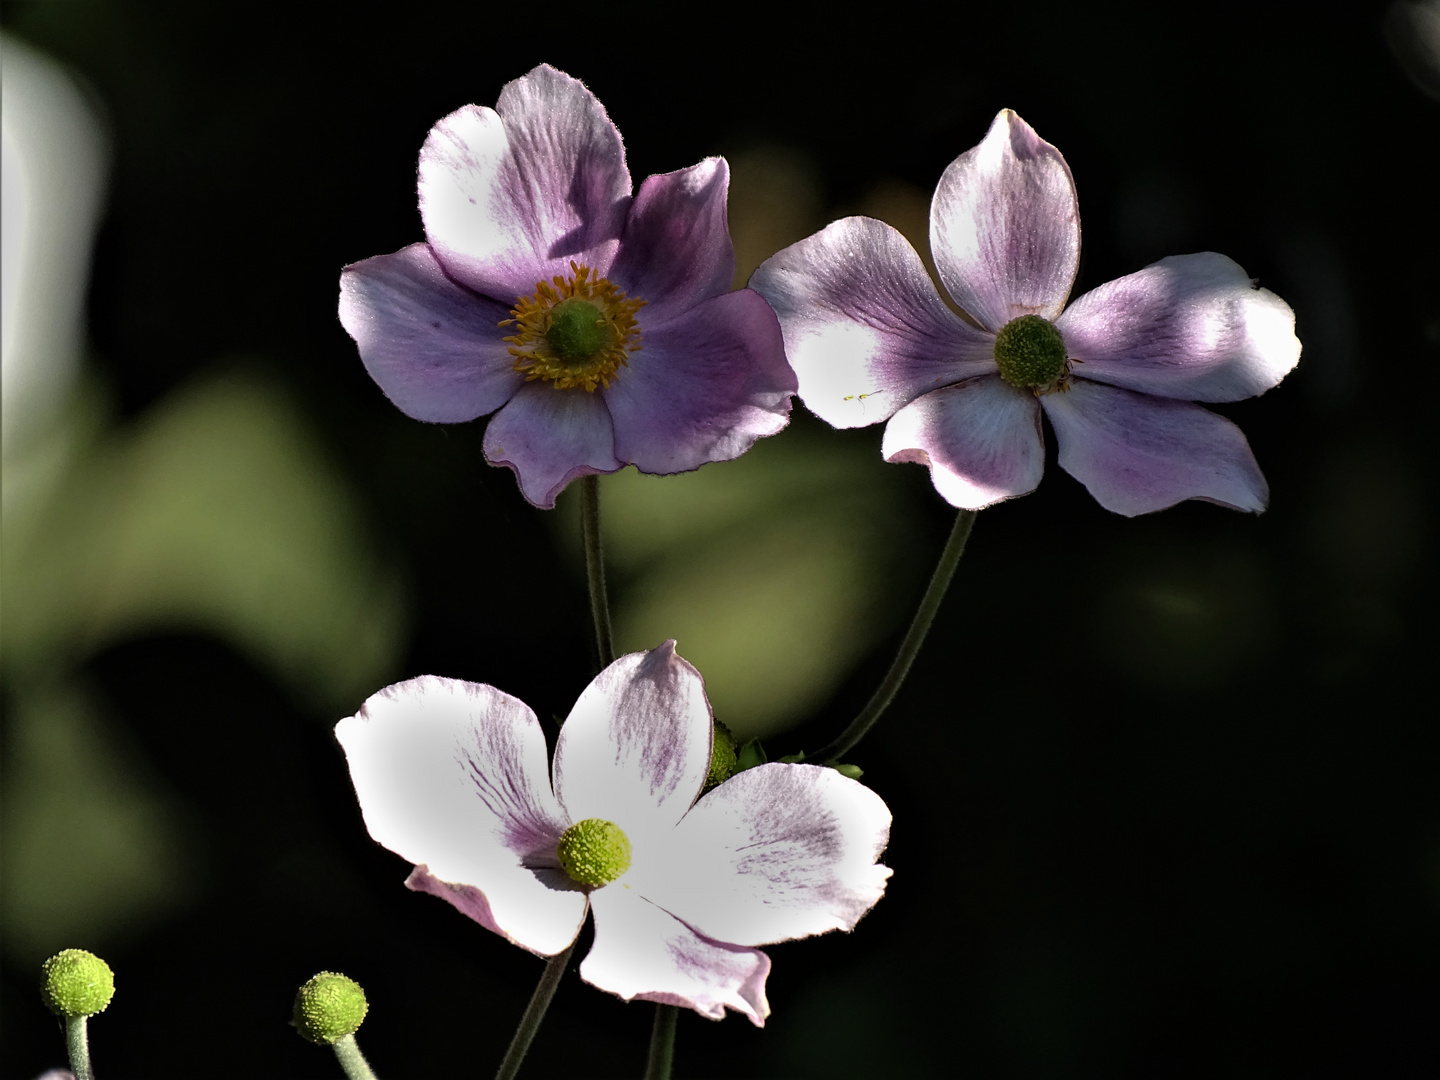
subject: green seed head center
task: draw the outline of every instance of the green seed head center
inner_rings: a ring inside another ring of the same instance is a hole
[[[556,305],[550,314],[550,324],[544,336],[556,358],[566,364],[579,365],[587,362],[598,353],[612,344],[615,335],[609,321],[599,307],[585,299],[567,298]]]
[[[614,823],[598,818],[589,818],[574,824],[563,833],[557,845],[557,855],[562,867],[573,880],[584,886],[597,887],[607,885],[622,876],[630,866],[632,850],[630,842],[624,832]]]
[[[1001,377],[1012,386],[1043,392],[1053,388],[1063,377],[1067,369],[1066,347],[1061,334],[1050,321],[1032,313],[1012,320],[997,333],[994,354]]]

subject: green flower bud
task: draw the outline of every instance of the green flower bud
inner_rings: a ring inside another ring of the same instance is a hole
[[[733,735],[726,725],[716,719],[713,723],[711,766],[701,793],[707,791],[725,781],[736,771],[737,758],[735,742]]]
[[[574,824],[563,833],[557,845],[557,856],[564,870],[577,883],[591,887],[606,885],[622,876],[630,867],[632,851],[631,845],[625,833],[614,823],[598,818],[590,818]]]
[[[88,951],[77,949],[66,949],[45,961],[42,967],[41,995],[47,1007],[60,1017],[71,1018],[99,1014],[109,1005],[114,993],[113,972],[103,960]]]
[[[368,1006],[363,990],[358,983],[342,974],[331,972],[321,972],[306,982],[296,994],[292,1023],[301,1036],[314,1043],[328,1045],[357,1031],[367,1014]]]

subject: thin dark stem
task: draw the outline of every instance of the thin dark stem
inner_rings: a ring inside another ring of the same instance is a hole
[[[675,1034],[679,1011],[677,1006],[661,1004],[657,1006],[645,1072],[643,1080],[670,1080],[673,1062]]]
[[[77,1080],[94,1080],[88,1047],[86,1016],[74,1016],[65,1018],[64,1023],[67,1051],[72,1072]]]
[[[566,950],[549,959],[505,1056],[496,1074],[496,1080],[512,1080],[517,1074],[528,1050],[538,1030],[568,964],[575,947],[573,942]]]
[[[582,526],[590,600],[601,667],[606,667],[615,660],[615,653],[605,580],[601,534],[599,491],[599,476],[587,475],[580,479],[582,515]]]
[[[376,1080],[375,1075],[360,1050],[352,1033],[335,1041],[332,1046],[338,1061],[348,1080]]]
[[[807,756],[807,760],[820,764],[833,764],[860,742],[894,699],[923,643],[946,592],[965,547],[977,515],[974,510],[960,510],[939,561],[894,660],[881,683],[863,709],[839,736],[820,750]]]

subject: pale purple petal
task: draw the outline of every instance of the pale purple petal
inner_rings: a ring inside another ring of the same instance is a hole
[[[823,766],[772,763],[740,772],[705,795],[677,826],[662,849],[638,854],[625,881],[633,890],[710,938],[754,946],[850,928],[880,899],[891,870],[875,863],[888,841],[891,814],[881,798],[864,786]]]
[[[481,899],[455,906],[512,941],[540,954],[558,953],[573,940],[585,913],[585,895],[569,888],[556,888],[552,875],[539,876],[533,868],[554,868],[557,839],[569,823],[548,784],[545,737],[533,712],[520,701],[486,685],[426,676],[390,686],[369,698],[360,712],[337,725],[336,734],[344,749],[366,826],[374,840],[415,864],[428,879],[470,887]]]
[[[1056,435],[1059,465],[1083,484],[1103,507],[1127,517],[1160,510],[1186,499],[1195,498],[1258,514],[1268,503],[1268,487],[1242,431],[1230,421],[1199,406],[1073,378],[1068,392],[1048,395],[1042,401]]]
[[[355,339],[367,371],[395,405],[412,418],[439,423],[465,422],[496,410],[512,396],[525,378],[515,371],[498,323],[510,315],[509,308],[460,286],[445,275],[427,245],[420,242],[390,255],[375,257],[347,266],[341,274],[339,316],[346,331]]]
[[[1053,321],[1061,312],[1075,278],[1080,250],[1080,223],[1077,198],[1070,170],[1057,148],[1042,140],[1013,110],[1001,110],[981,143],[958,157],[943,173],[931,205],[930,242],[941,280],[957,304],[988,330],[997,331],[1007,322],[1022,315],[1037,314]]]
[[[610,414],[601,395],[578,389],[560,390],[542,380],[523,385],[505,407],[491,420],[484,438],[484,453],[489,464],[507,466],[515,472],[523,496],[542,510],[553,508],[556,497],[571,481],[583,475],[614,472],[624,466],[614,455],[614,434]]]
[[[683,170],[648,177],[641,185],[630,208],[621,245],[609,275],[630,297],[643,299],[648,304],[642,313],[648,323],[664,323],[709,298],[729,292],[734,272],[734,253],[725,215],[729,170],[726,160],[714,156]]]
[[[595,942],[579,969],[584,981],[627,1000],[637,999],[690,1008],[711,1019],[722,1019],[727,1008],[744,1014],[759,1028],[770,1013],[764,987],[770,968],[769,957],[756,950],[711,940],[698,934],[666,912],[617,883],[590,894],[595,916]]]
[[[709,768],[713,719],[699,672],[675,654],[673,640],[649,652],[628,654],[606,667],[584,691],[563,724],[554,753],[555,794],[573,822],[597,817],[615,823],[627,834],[635,851],[643,851],[653,836],[667,833],[689,808],[700,791]]]
[[[882,442],[882,454],[889,462],[913,462],[929,466],[934,487],[947,501],[958,508],[977,509],[1034,491],[1043,474],[1044,454],[1039,407],[1033,393],[1011,387],[997,375],[973,379],[926,394],[897,413],[888,424]]]
[[[753,275],[749,284],[769,302],[779,318],[789,359],[798,376],[799,392],[807,408],[834,427],[861,427],[884,420],[916,397],[938,387],[994,371],[993,335],[974,329],[946,307],[915,251],[897,230],[872,218],[852,217],[841,220],[770,257]]]
[[[442,119],[431,131],[420,153],[419,200],[427,238],[448,273],[466,285],[505,303],[534,291],[537,281],[570,274],[570,260],[584,263],[602,275],[608,271],[622,231],[632,186],[619,133],[594,95],[575,79],[545,64],[504,87],[495,110],[469,105]]]
[[[1070,356],[1085,362],[1077,371],[1087,379],[1147,393],[1186,400],[1231,401],[1258,395],[1276,384],[1297,365],[1301,346],[1294,333],[1294,312],[1274,293],[1256,287],[1240,265],[1220,254],[1207,252],[1166,258],[1141,271],[1102,285],[1078,298],[1057,321]]]
[[[650,474],[667,474],[691,470],[709,462],[731,460],[748,450],[758,438],[779,432],[787,423],[796,379],[786,359],[778,324],[768,304],[754,291],[741,290],[716,296],[658,328],[645,327],[642,348],[630,354],[627,365],[603,393],[614,422],[616,457]]]

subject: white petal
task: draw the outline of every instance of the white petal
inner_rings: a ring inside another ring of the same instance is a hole
[[[557,888],[546,868],[556,867],[555,845],[568,823],[546,780],[546,742],[536,717],[522,702],[489,686],[427,676],[394,685],[369,698],[360,712],[337,725],[336,734],[345,751],[367,828],[376,841],[425,870],[432,879],[479,890],[493,918],[486,920],[456,901],[456,906],[514,942],[543,955],[558,952],[572,941],[585,914],[585,896],[567,886]]]

